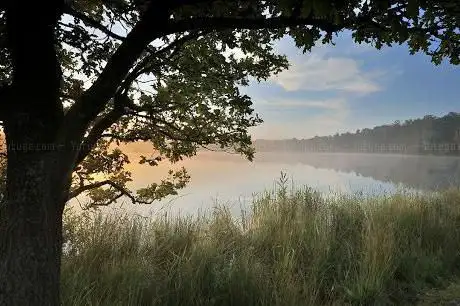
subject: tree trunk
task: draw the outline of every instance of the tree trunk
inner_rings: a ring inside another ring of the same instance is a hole
[[[62,13],[64,0],[53,0],[49,1],[32,1],[25,3],[18,1],[6,1],[6,40],[13,68],[11,85],[6,100],[0,101],[6,106],[2,114],[7,143],[7,189],[6,202],[0,205],[0,306],[14,306],[31,305],[56,306],[60,304],[59,293],[60,264],[62,237],[62,214],[69,188],[74,159],[70,151],[56,146],[56,135],[62,124],[64,114],[60,98],[62,76],[60,63],[56,54],[55,41],[55,27]]]
[[[28,152],[9,150],[8,163],[7,202],[2,206],[0,229],[0,306],[22,305],[53,306],[60,305],[59,283],[60,275],[60,265],[62,246],[62,216],[66,193],[69,187],[67,173],[58,163],[58,152],[48,152],[32,151]]]

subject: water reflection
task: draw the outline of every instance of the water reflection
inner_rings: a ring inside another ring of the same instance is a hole
[[[272,190],[276,185],[276,181],[280,176],[281,171],[286,172],[290,180],[289,184],[299,187],[306,185],[327,193],[346,193],[363,192],[369,194],[378,194],[393,191],[398,187],[390,182],[380,182],[371,178],[357,175],[353,173],[339,172],[332,168],[328,169],[308,164],[309,159],[302,155],[290,154],[265,153],[257,156],[254,162],[249,162],[240,156],[221,153],[203,152],[194,158],[183,161],[174,167],[185,166],[192,176],[192,180],[186,189],[182,190],[178,197],[171,197],[155,205],[153,210],[156,212],[162,208],[174,212],[195,213],[200,209],[205,209],[215,206],[216,203],[229,205],[236,214],[242,209],[246,209],[254,197],[266,190]],[[135,189],[158,179],[166,172],[170,165],[163,165],[159,168],[147,168],[133,163],[131,171],[134,175],[134,181],[131,188]],[[145,207],[140,210],[150,209]]]
[[[164,164],[153,168],[133,162],[130,166],[134,180],[129,188],[136,189],[161,179],[169,168],[186,167],[192,177],[190,184],[175,197],[170,197],[151,206],[132,206],[127,203],[124,207],[141,214],[164,212],[195,214],[200,210],[207,210],[217,203],[229,205],[235,214],[248,207],[254,195],[261,191],[273,189],[281,171],[287,173],[293,185],[299,187],[306,185],[327,193],[349,193],[362,192],[366,194],[378,194],[392,192],[401,187],[419,190],[433,190],[450,186],[458,181],[460,174],[460,158],[450,157],[412,156],[328,153],[324,154],[278,153],[265,153],[257,155],[255,161],[251,163],[239,156],[222,153],[202,152],[197,156],[175,165]]]
[[[454,157],[424,156],[402,155],[396,155],[354,154],[324,153],[322,154],[284,154],[276,156],[276,159],[289,163],[301,163],[309,165],[319,169],[330,169],[347,173],[351,173],[370,178],[380,181],[403,185],[411,188],[427,190],[435,190],[444,189],[453,186],[458,186],[460,175],[460,157]],[[259,161],[271,162],[275,156],[269,154],[260,157]]]

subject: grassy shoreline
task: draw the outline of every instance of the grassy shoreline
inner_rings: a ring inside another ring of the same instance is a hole
[[[453,189],[427,195],[401,193],[375,197],[344,196],[328,198],[308,188],[287,190],[283,185],[276,192],[268,193],[255,200],[249,213],[236,221],[227,207],[218,207],[209,215],[197,217],[162,217],[147,219],[124,216],[104,216],[100,214],[87,219],[84,215],[67,213],[65,222],[66,238],[73,242],[73,247],[63,256],[62,279],[63,305],[405,305],[417,303],[419,294],[430,288],[443,287],[460,274],[460,191]]]

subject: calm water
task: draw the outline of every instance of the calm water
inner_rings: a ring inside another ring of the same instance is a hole
[[[324,192],[379,194],[386,192],[393,192],[399,188],[407,188],[417,190],[434,190],[455,185],[460,177],[460,158],[452,157],[352,154],[328,153],[324,154],[278,153],[259,153],[252,164],[240,156],[221,153],[203,152],[194,158],[175,165],[163,165],[159,167],[150,167],[133,162],[130,167],[134,177],[132,188],[141,187],[160,179],[168,169],[185,166],[192,177],[191,183],[177,195],[150,206],[138,206],[134,208],[137,213],[145,214],[166,210],[175,213],[195,213],[199,210],[205,210],[213,206],[216,202],[229,205],[236,211],[248,204],[254,195],[273,188],[282,171],[287,174],[290,182],[297,186],[307,185]],[[122,206],[131,209],[130,205]]]

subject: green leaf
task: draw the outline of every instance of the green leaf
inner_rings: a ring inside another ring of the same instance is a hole
[[[311,14],[313,9],[313,5],[312,0],[305,0],[307,1],[303,1],[303,4],[301,10],[301,17],[306,18],[308,18]]]
[[[418,16],[419,12],[419,0],[408,0],[407,7],[407,13],[408,17],[414,18]]]
[[[314,15],[318,17],[323,17],[328,16],[331,14],[331,10],[332,8],[330,0],[313,0],[313,5]]]

